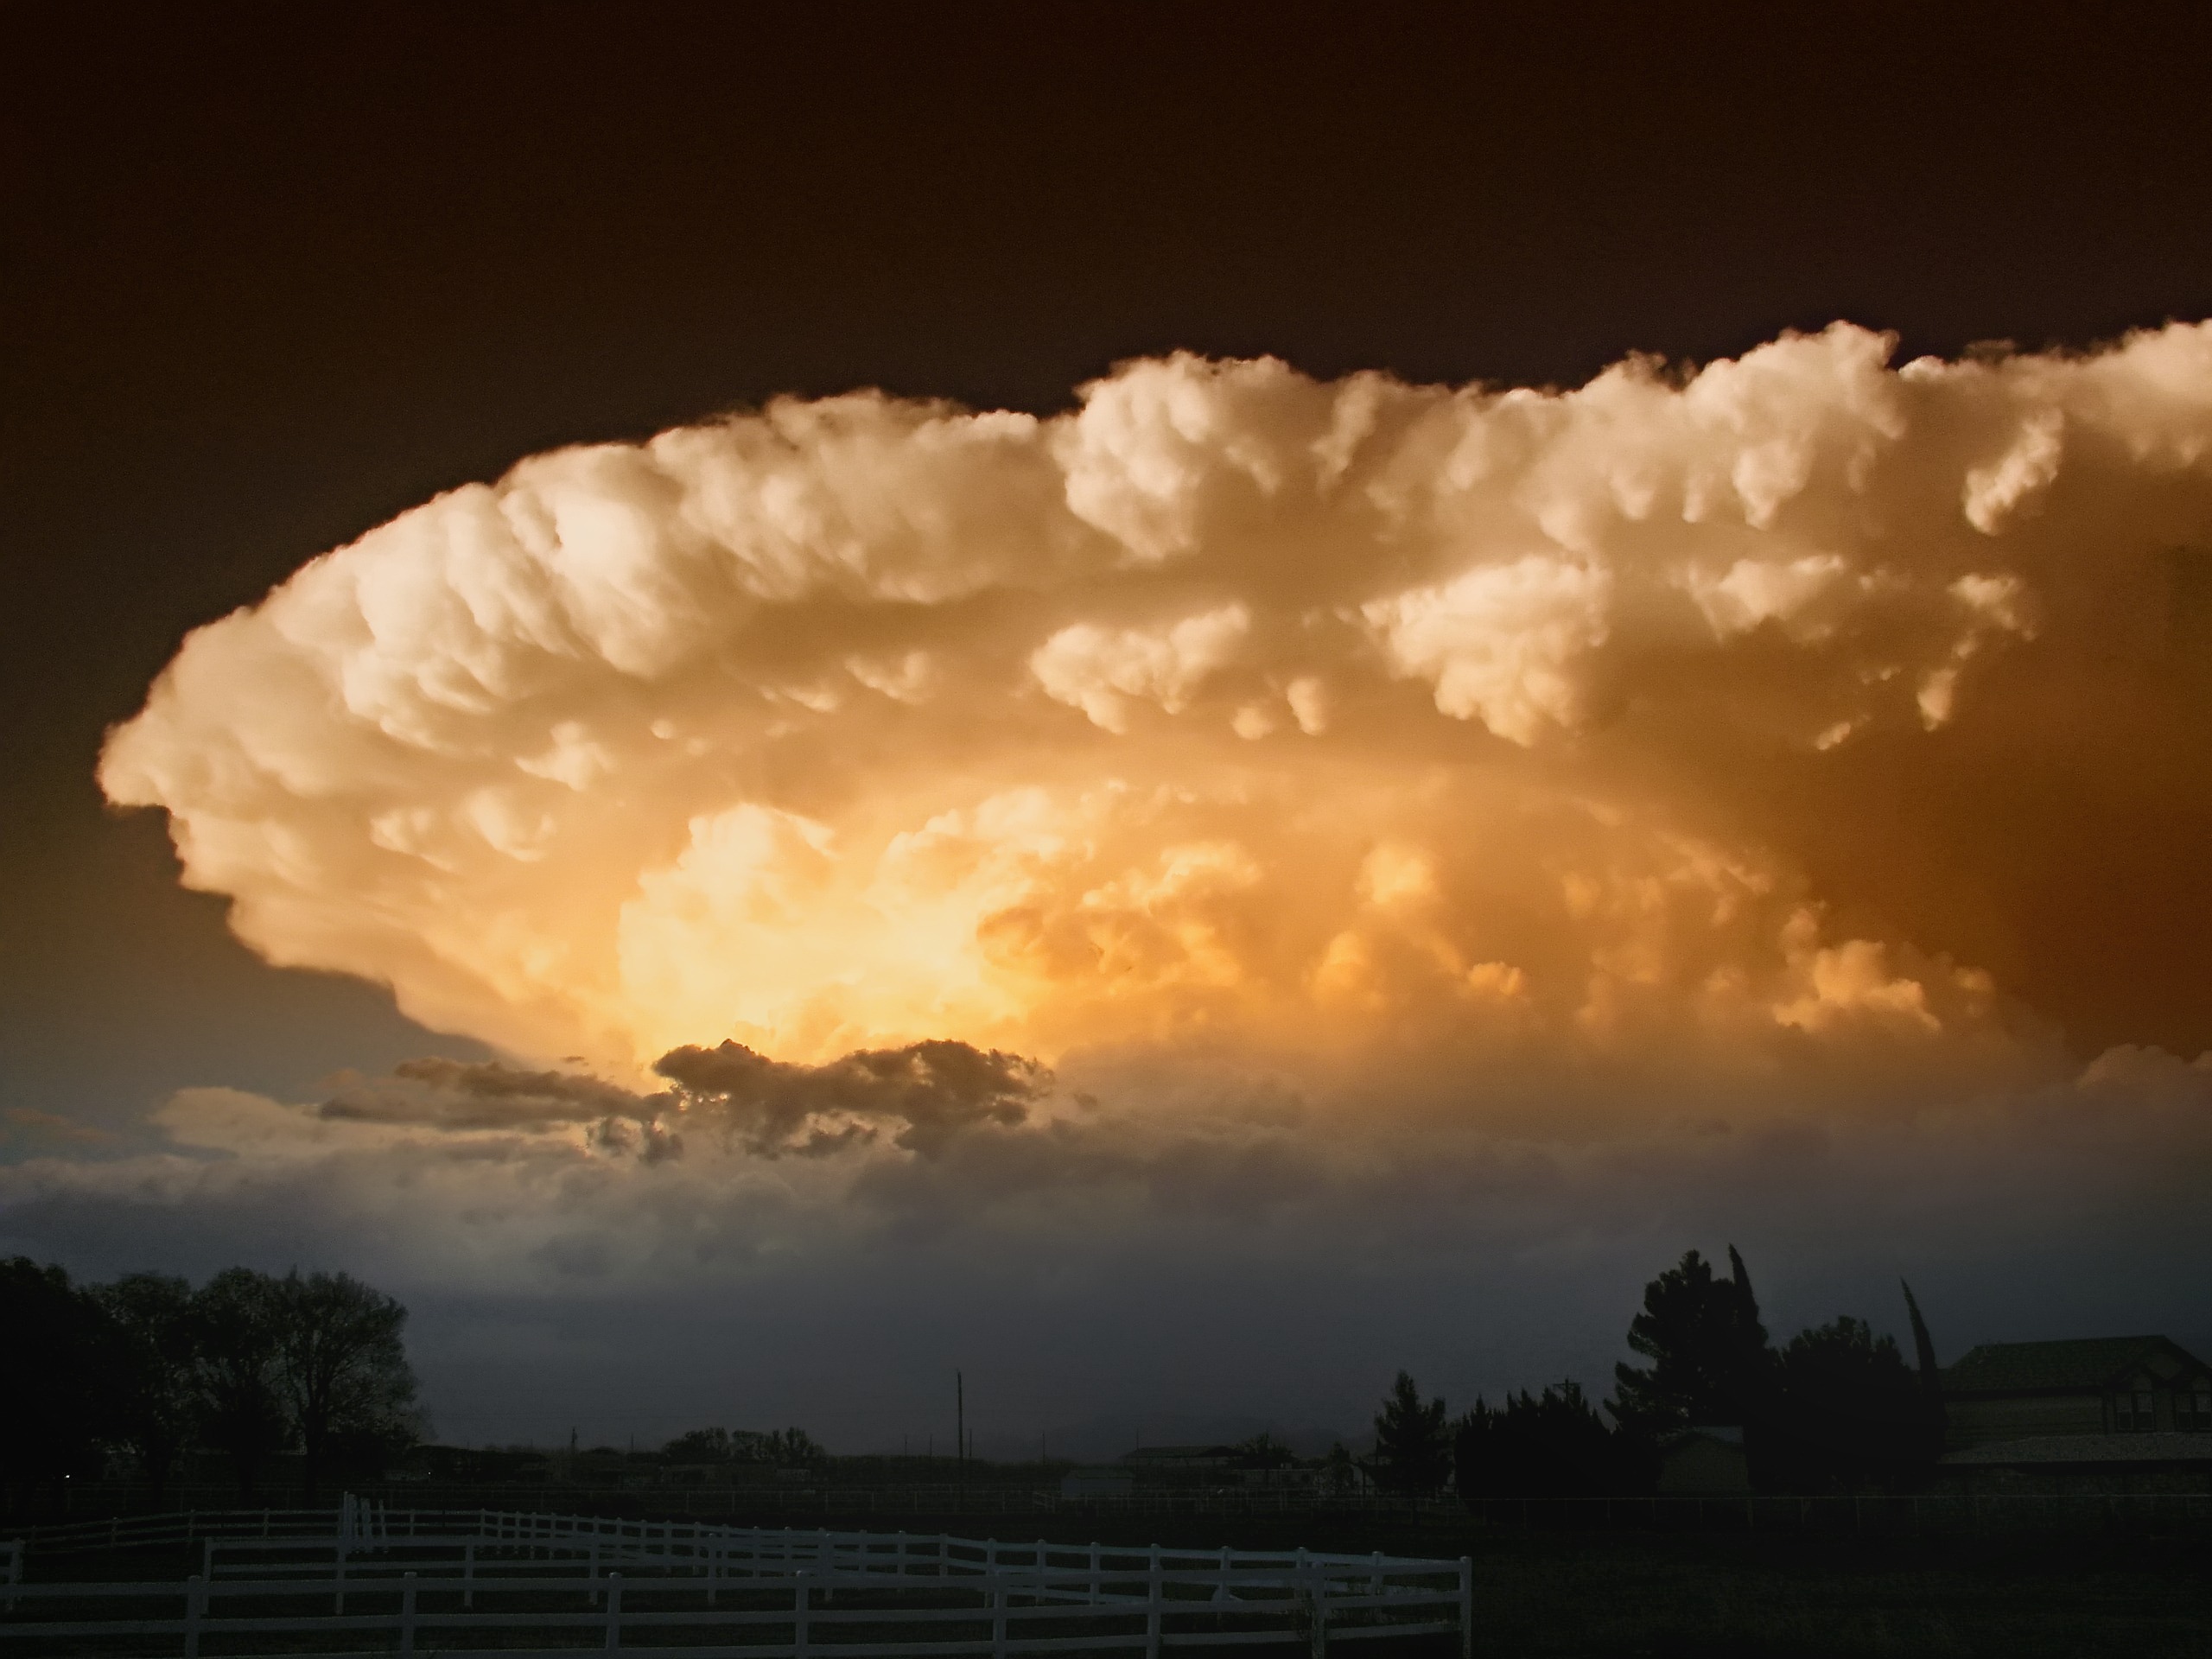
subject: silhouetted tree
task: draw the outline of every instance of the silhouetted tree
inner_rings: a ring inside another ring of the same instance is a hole
[[[827,1462],[829,1453],[803,1429],[794,1427],[758,1437],[756,1459],[782,1467],[811,1467]]]
[[[278,1394],[303,1450],[306,1497],[312,1503],[335,1454],[372,1462],[412,1442],[416,1433],[415,1403],[418,1387],[401,1341],[407,1312],[396,1300],[342,1272],[302,1274],[296,1269],[268,1289],[274,1318],[274,1371]]]
[[[1947,1434],[1947,1415],[1942,1396],[1940,1374],[1931,1336],[1908,1283],[1900,1280],[1915,1344],[1916,1378],[1921,1402],[1916,1458],[1924,1469],[1931,1467],[1944,1450]]]
[[[0,1262],[0,1493],[18,1484],[57,1485],[66,1477],[97,1474],[102,1462],[102,1438],[113,1427],[117,1344],[113,1329],[98,1302],[73,1286],[63,1268],[17,1257]]]
[[[1454,1462],[1458,1490],[1471,1503],[1490,1498],[1603,1496],[1639,1490],[1649,1483],[1641,1444],[1608,1424],[1572,1379],[1543,1389],[1540,1395],[1508,1394],[1502,1406],[1492,1409],[1481,1401],[1459,1423]]]
[[[664,1445],[663,1453],[671,1462],[684,1464],[725,1463],[745,1460],[742,1454],[763,1437],[741,1431],[734,1433],[721,1427],[710,1427],[688,1431]]]
[[[110,1319],[116,1338],[118,1366],[115,1438],[135,1454],[152,1489],[154,1508],[162,1510],[175,1460],[192,1438],[199,1420],[200,1402],[191,1287],[184,1278],[152,1272],[130,1274],[91,1291]]]
[[[1443,1396],[1423,1403],[1413,1377],[1401,1370],[1374,1423],[1378,1478],[1389,1488],[1409,1491],[1429,1491],[1443,1486],[1450,1470],[1451,1444]]]
[[[1653,1363],[1646,1366],[1616,1365],[1616,1396],[1608,1407],[1624,1427],[1651,1440],[1688,1425],[1752,1424],[1766,1413],[1771,1398],[1771,1353],[1741,1256],[1731,1246],[1732,1278],[1719,1279],[1696,1249],[1647,1285],[1643,1311],[1632,1319],[1628,1336],[1629,1347]]]
[[[1297,1461],[1296,1454],[1288,1446],[1268,1433],[1263,1432],[1235,1446],[1232,1449],[1236,1466],[1246,1469],[1274,1470],[1289,1466]]]
[[[1796,1491],[1860,1491],[1898,1484],[1917,1457],[1922,1408],[1920,1389],[1891,1337],[1877,1335],[1861,1320],[1845,1315],[1824,1325],[1799,1332],[1778,1356],[1779,1396],[1758,1449],[1762,1484]]]
[[[1755,1466],[1763,1484],[1798,1491],[1893,1490],[1917,1485],[1929,1476],[1943,1447],[1944,1413],[1933,1344],[1908,1285],[1903,1287],[1915,1342],[1916,1367],[1909,1367],[1892,1337],[1877,1336],[1865,1322],[1847,1316],[1796,1336],[1777,1356],[1777,1400]]]
[[[217,1274],[194,1295],[190,1311],[200,1431],[208,1445],[230,1458],[243,1500],[251,1500],[265,1459],[288,1445],[292,1434],[277,1382],[280,1313],[273,1279],[249,1268],[234,1268]]]

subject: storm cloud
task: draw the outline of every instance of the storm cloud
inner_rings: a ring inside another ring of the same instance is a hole
[[[1186,1252],[1216,1299],[1291,1280],[1338,1300],[1520,1265],[1618,1294],[1713,1228],[1820,1274],[1874,1255],[1989,1308],[2059,1308],[2099,1253],[2199,1249],[2212,1100],[2212,325],[2170,325],[2100,350],[1892,363],[1889,337],[1840,324],[1693,370],[1631,358],[1577,389],[1417,386],[1372,373],[1323,384],[1271,359],[1128,362],[1049,418],[861,394],[773,404],[631,444],[554,451],[401,515],[189,639],[102,760],[111,800],[166,810],[188,884],[228,896],[238,934],[270,959],[388,983],[410,1014],[504,1053],[341,1080],[315,1106],[206,1089],[162,1109],[156,1147],[30,1159],[4,1177],[18,1219],[116,1205],[188,1231],[220,1209],[321,1192],[332,1237],[381,1239],[398,1278],[534,1295],[586,1283],[682,1300],[698,1286],[873,1284],[888,1256],[975,1287],[1051,1263],[1068,1296]]]

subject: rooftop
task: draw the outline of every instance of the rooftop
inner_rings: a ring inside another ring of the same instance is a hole
[[[2100,1390],[2115,1383],[2126,1374],[2156,1357],[2168,1362],[2157,1369],[2169,1372],[2177,1358],[2189,1370],[2202,1371],[2202,1363],[2162,1335],[1985,1344],[1972,1350],[1941,1374],[1945,1394]]]

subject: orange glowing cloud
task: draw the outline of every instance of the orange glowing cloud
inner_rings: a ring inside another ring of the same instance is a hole
[[[189,884],[231,896],[238,933],[269,958],[389,982],[409,1014],[532,1058],[580,1053],[635,1083],[665,1050],[732,1039],[788,1062],[945,1038],[1043,1058],[1186,1044],[1332,1065],[1376,1054],[1495,1077],[1625,1063],[1743,1077],[1848,1055],[1947,1077],[2007,1067],[2039,1043],[2017,999],[2061,1019],[2044,951],[2000,924],[2039,913],[2045,830],[2002,788],[1946,791],[1939,779],[2017,776],[2026,729],[2142,837],[2112,852],[2128,892],[2159,878],[2158,815],[2204,810],[2211,787],[2179,761],[2207,731],[2212,614],[2212,326],[2169,327],[2097,354],[1891,365],[1888,338],[1841,325],[1679,376],[1633,359],[1573,391],[1412,386],[1375,374],[1319,384],[1273,360],[1131,362],[1049,420],[858,393],[527,460],[499,482],[447,493],[308,564],[264,601],[194,633],[102,761],[111,800],[166,809]],[[1973,854],[1972,871],[1920,869],[1898,837]]]

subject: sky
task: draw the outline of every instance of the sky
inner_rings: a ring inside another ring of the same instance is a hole
[[[1687,1249],[1742,1248],[1777,1333],[1851,1312],[1896,1329],[1909,1276],[1947,1360],[1978,1341],[2155,1332],[2212,1344],[2212,245],[2193,72],[2209,26],[2186,12],[1590,10],[1530,22],[1440,7],[729,11],[544,5],[143,16],[7,13],[0,468],[6,777],[0,845],[0,1245],[83,1272],[344,1267],[400,1295],[440,1433],[474,1443],[800,1423],[841,1452],[949,1445],[955,1367],[985,1452],[1102,1454],[1147,1439],[1357,1433],[1401,1365],[1454,1402],[1572,1375],[1602,1391],[1643,1282]]]

